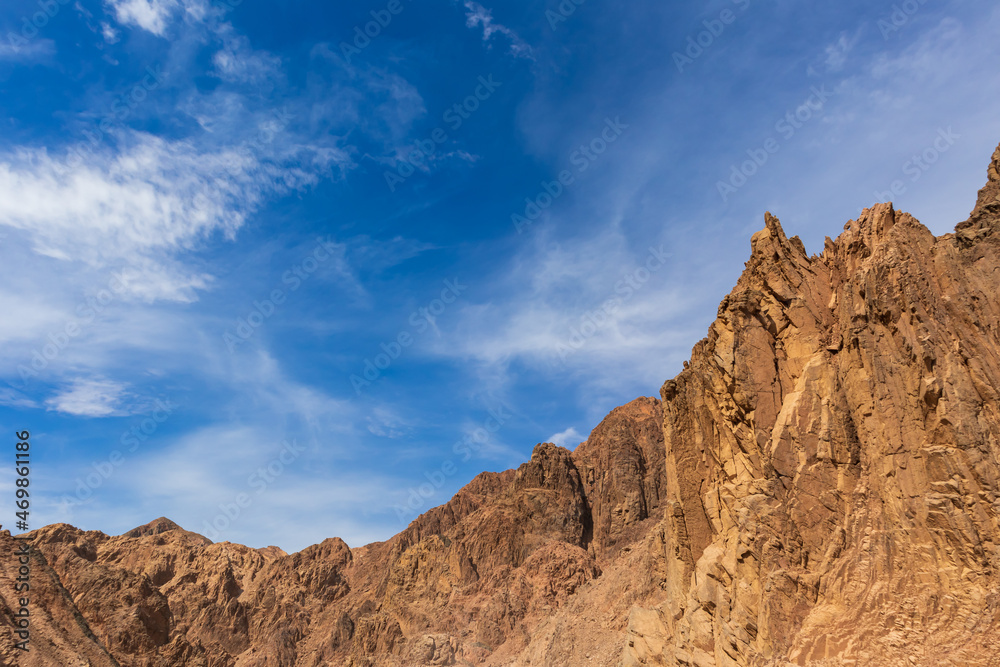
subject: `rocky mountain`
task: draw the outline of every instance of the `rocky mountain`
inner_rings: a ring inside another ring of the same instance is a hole
[[[448,665],[507,666],[983,666],[1000,664],[1000,147],[972,215],[952,233],[937,238],[911,216],[883,203],[867,210],[814,257],[771,216],[755,236],[745,271],[681,374],[663,385],[659,398],[641,398],[612,412],[574,452],[542,443],[518,470],[481,474],[446,504],[424,514],[389,541],[352,549],[336,538],[291,554],[210,541],[163,518],[117,537],[55,524],[30,533],[32,651],[14,650],[17,562],[12,556],[0,559],[0,662],[5,665],[271,667]],[[16,540],[3,531],[0,552],[14,554]]]

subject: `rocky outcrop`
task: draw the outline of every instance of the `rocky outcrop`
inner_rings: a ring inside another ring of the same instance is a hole
[[[662,423],[663,415],[659,400],[641,398],[626,406],[615,409],[574,452],[573,458],[582,478],[592,517],[593,535],[590,544],[591,552],[603,560],[611,559],[623,548],[641,537],[646,521],[660,516],[667,494],[667,488]]]
[[[670,511],[664,528],[670,593],[655,609],[664,621],[664,664],[727,665],[806,664],[992,665],[1000,626],[997,568],[1000,564],[1000,465],[1000,298],[1000,223],[988,194],[997,188],[996,163],[973,218],[953,235],[937,238],[911,217],[884,203],[866,211],[817,257],[809,257],[797,239],[787,239],[773,216],[752,240],[753,254],[735,290],[724,302],[707,338],[696,346],[688,369],[662,388]]]
[[[614,411],[573,451],[542,443],[518,470],[480,475],[445,505],[427,512],[390,541],[353,549],[334,538],[295,554],[213,543],[162,518],[116,538],[59,524],[32,532],[33,653],[16,653],[12,559],[0,559],[0,661],[21,665],[201,665],[209,667],[477,665],[770,667],[1000,665],[1000,213],[1000,148],[972,215],[951,234],[937,238],[910,216],[884,203],[867,210],[816,257],[767,214],[764,229],[754,235],[745,271],[681,374],[663,385],[660,399],[641,398]],[[16,541],[3,531],[0,549],[13,554]]]
[[[962,241],[969,242],[979,238],[976,234],[962,234],[968,230],[980,231],[995,227],[997,219],[1000,218],[1000,146],[993,155],[988,170],[988,175],[987,185],[980,190],[976,205],[968,221],[957,226]]]

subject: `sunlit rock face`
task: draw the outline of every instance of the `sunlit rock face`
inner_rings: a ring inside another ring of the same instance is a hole
[[[293,554],[211,541],[162,518],[116,538],[57,524],[31,533],[32,651],[15,649],[17,559],[0,558],[0,661],[6,665],[273,667],[455,665],[580,666],[991,666],[1000,664],[1000,322],[1000,148],[971,217],[951,234],[937,238],[910,216],[884,203],[866,211],[814,257],[770,215],[753,239],[746,270],[681,374],[663,385],[660,398],[641,398],[613,411],[575,451],[542,443],[518,470],[481,474],[445,505],[425,513],[391,541],[354,549],[335,538]],[[0,551],[13,555],[19,547],[7,531],[0,534]]]

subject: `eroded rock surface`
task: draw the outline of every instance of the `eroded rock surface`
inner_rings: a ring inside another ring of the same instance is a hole
[[[769,214],[741,278],[681,374],[663,385],[660,399],[641,398],[612,412],[574,452],[543,443],[519,470],[479,475],[447,504],[425,513],[392,540],[355,549],[334,538],[295,554],[210,541],[162,518],[116,538],[59,524],[32,532],[32,653],[14,650],[14,559],[0,559],[0,664],[255,667],[482,665],[767,667],[771,666],[1000,666],[1000,147],[972,215],[951,234],[937,238],[910,216],[884,203],[867,210],[814,257]],[[15,553],[14,539],[2,532],[0,551]]]

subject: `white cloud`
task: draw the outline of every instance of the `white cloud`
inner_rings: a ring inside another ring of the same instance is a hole
[[[388,139],[393,142],[408,141],[415,121],[425,115],[427,111],[422,97],[416,87],[398,74],[377,70],[372,70],[364,75],[363,83],[366,96],[371,100],[376,101],[375,116],[383,126]],[[373,127],[370,131],[377,132],[379,128]]]
[[[490,42],[493,36],[498,33],[506,37],[510,42],[510,51],[514,56],[532,58],[532,48],[526,43],[511,29],[494,21],[491,11],[471,0],[466,0],[464,4],[467,11],[466,16],[466,24],[470,29],[481,25],[483,32],[483,42]]]
[[[237,356],[210,354],[198,360],[205,381],[218,387],[216,408],[226,422],[187,430],[175,437],[160,429],[124,453],[125,463],[96,487],[77,495],[78,487],[67,484],[65,490],[48,502],[45,522],[64,521],[109,531],[124,531],[164,514],[189,529],[199,531],[219,513],[219,503],[231,503],[238,493],[248,493],[254,504],[220,538],[257,546],[261,534],[286,549],[294,550],[336,534],[359,545],[390,533],[391,523],[380,527],[330,518],[344,515],[361,516],[384,501],[397,485],[388,479],[357,475],[356,468],[346,468],[360,451],[355,436],[356,411],[349,404],[287,377],[276,360],[263,351]],[[138,415],[132,424],[122,425],[122,434],[128,433],[153,413],[153,402],[106,380],[73,382],[49,403],[79,416]],[[249,483],[250,475],[279,458],[285,440],[296,444],[294,461],[286,457],[278,477],[263,490]],[[84,478],[92,469],[89,457],[65,462],[64,479]],[[167,395],[165,401],[177,407],[166,419],[187,418],[192,407],[179,398]],[[111,438],[97,460],[105,460],[120,445],[118,437]],[[123,508],[109,525],[108,510],[111,505]],[[288,521],[292,506],[298,506],[298,521]],[[196,456],[200,465],[187,469],[184,463]]]
[[[7,313],[17,313],[17,318],[2,318],[7,321],[0,321],[0,344],[9,349],[12,342],[30,340],[42,332],[58,328],[63,323],[64,309],[41,301],[43,295],[31,293],[29,285],[19,284],[12,284],[8,282],[0,290],[0,311]]]
[[[354,408],[349,402],[333,398],[322,390],[294,381],[285,375],[278,361],[263,348],[247,348],[245,353],[219,355],[216,346],[203,351],[202,371],[217,382],[226,383],[232,388],[227,409],[232,419],[257,420],[263,414],[275,416],[278,423],[294,424],[311,438],[327,438],[334,434],[344,434],[354,430]]]
[[[117,21],[124,25],[134,25],[160,36],[164,36],[170,16],[179,6],[177,0],[108,0],[108,3],[115,13]]]
[[[436,245],[399,236],[385,241],[375,241],[366,235],[349,240],[352,263],[369,271],[377,273],[396,266],[425,252],[440,248]]]
[[[283,75],[281,68],[281,59],[267,52],[253,50],[248,39],[244,36],[236,34],[229,23],[221,25],[216,32],[224,45],[214,56],[215,74],[224,81],[260,86],[281,79]]]
[[[393,411],[384,407],[375,407],[367,418],[368,426],[368,431],[379,437],[394,439],[398,439],[404,437],[409,430],[408,425]]]
[[[0,388],[0,405],[21,409],[33,409],[38,407],[37,403],[18,391],[10,388]]]
[[[846,33],[842,33],[836,42],[827,46],[825,50],[825,64],[827,72],[838,72],[842,70],[847,61],[848,54],[851,52],[861,36],[860,28],[852,37]]]
[[[120,39],[119,32],[112,27],[108,22],[101,22],[100,26],[102,35],[108,44],[116,44]]]
[[[546,441],[554,444],[558,446],[573,449],[582,442],[586,440],[586,437],[580,434],[573,426],[561,432],[550,436]]]
[[[705,297],[691,283],[692,269],[683,257],[671,258],[641,284],[633,277],[651,256],[647,243],[633,248],[621,230],[613,226],[592,236],[550,244],[543,229],[535,232],[534,241],[493,275],[470,284],[470,297],[453,312],[439,318],[443,333],[441,338],[428,338],[421,351],[460,363],[481,391],[493,393],[517,407],[514,390],[525,374],[536,374],[552,387],[567,388],[586,409],[588,419],[601,419],[607,409],[641,393],[653,392],[689,355],[691,343],[703,335],[707,323],[690,316]],[[610,315],[602,314],[604,304],[616,298],[622,299]],[[628,287],[624,277],[631,275],[638,289]]]
[[[0,41],[0,61],[8,60],[13,61],[28,61],[41,59],[56,54],[56,49],[55,42],[49,39],[36,39],[23,44],[15,44],[12,40],[4,39]]]
[[[209,275],[189,270],[174,259],[177,254],[197,247],[215,233],[230,239],[267,196],[305,188],[319,181],[317,174],[347,162],[344,153],[330,149],[321,150],[297,146],[280,147],[274,144],[264,147],[268,155],[244,146],[205,151],[186,141],[168,141],[143,133],[130,133],[119,142],[119,150],[101,149],[91,152],[86,145],[77,145],[63,157],[52,157],[46,149],[22,148],[14,153],[0,154],[0,224],[27,232],[37,254],[54,258],[79,261],[98,269],[128,265],[137,277],[129,286],[132,295],[148,300],[190,301],[210,281]]]
[[[175,438],[157,432],[134,451],[126,451],[124,465],[90,492],[78,496],[67,486],[68,495],[48,500],[46,522],[65,521],[80,526],[93,526],[109,532],[124,531],[164,514],[188,529],[208,534],[205,524],[220,515],[220,504],[233,503],[238,494],[250,495],[253,502],[216,537],[225,540],[261,547],[273,542],[291,552],[335,534],[357,547],[392,533],[394,526],[386,517],[381,523],[363,520],[367,513],[383,510],[388,498],[402,497],[401,481],[366,471],[362,476],[351,461],[360,449],[352,434],[352,409],[318,391],[285,378],[276,362],[265,354],[239,360],[238,369],[225,378],[234,387],[229,402],[220,409],[227,415],[226,423],[190,430]],[[69,464],[90,472],[87,458]],[[108,524],[110,505],[122,508]],[[81,474],[71,469],[62,474],[69,480]],[[195,457],[200,463],[194,468],[184,465]],[[105,458],[119,443],[110,441]],[[286,441],[294,446],[283,455]],[[262,533],[269,542],[260,544]]]
[[[821,123],[814,126],[821,134],[813,144],[789,144],[785,160],[795,152],[807,150],[813,154],[800,159],[816,165],[805,179],[800,172],[779,176],[780,167],[774,167],[775,184],[769,201],[758,203],[759,209],[780,210],[787,229],[803,235],[808,248],[821,248],[823,235],[841,221],[857,216],[862,207],[891,198],[898,209],[911,212],[936,234],[948,233],[969,214],[981,176],[983,159],[996,145],[1000,124],[992,108],[992,95],[1000,79],[995,69],[979,68],[979,63],[995,61],[998,55],[997,41],[990,38],[1000,27],[1000,9],[995,8],[973,20],[927,14],[925,23],[908,23],[904,39],[890,39],[883,48],[858,50],[844,69],[846,77],[835,85],[836,95]],[[931,167],[915,176],[902,170],[914,157],[930,147],[939,136],[953,131],[958,140]],[[821,185],[838,174],[845,174],[834,191]],[[954,73],[974,70],[980,75],[974,80]],[[894,195],[889,187],[898,180],[904,188]],[[823,232],[806,224],[812,220],[823,222]]]
[[[459,315],[459,338],[466,343],[441,349],[442,353],[470,356],[486,363],[496,363],[516,357],[561,365],[560,348],[570,348],[565,357],[570,368],[581,358],[606,357],[620,362],[631,354],[642,355],[658,336],[667,336],[670,321],[690,299],[681,291],[666,284],[670,266],[662,266],[634,289],[623,281],[644,265],[650,253],[644,248],[632,252],[619,230],[604,230],[593,237],[551,245],[540,235],[534,244],[513,259],[497,283],[505,298],[466,305]],[[580,349],[570,345],[574,330],[580,330],[587,317],[601,311],[605,303],[614,299],[620,300],[611,317],[595,332],[588,332]]]
[[[172,18],[181,10],[190,20],[198,22],[206,20],[212,8],[207,0],[105,0],[107,7],[114,12],[115,18],[120,24],[135,26],[161,37],[165,36]],[[212,13],[220,17],[225,11],[220,3]]]
[[[125,386],[112,381],[100,379],[92,379],[76,381],[45,403],[49,410],[80,417],[107,417],[121,414],[119,407],[125,393]]]

